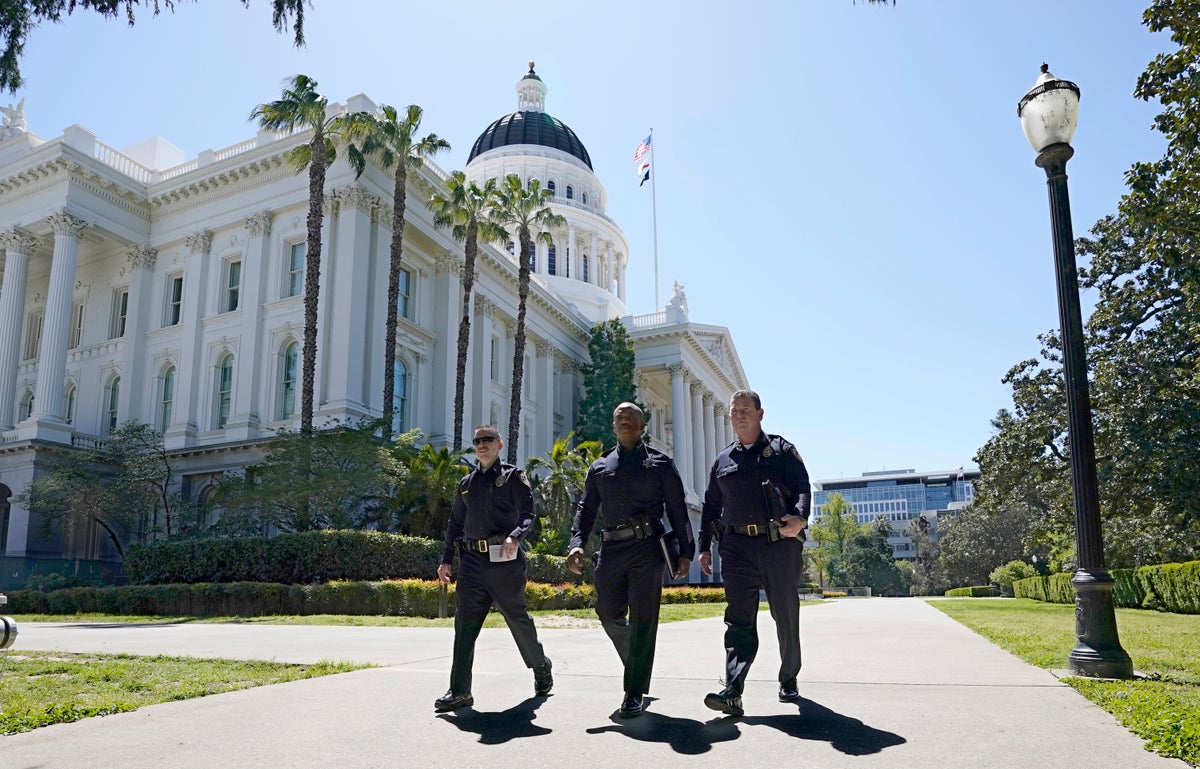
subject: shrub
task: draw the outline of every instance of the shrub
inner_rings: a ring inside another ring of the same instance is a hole
[[[987,586],[972,586],[949,589],[944,593],[948,597],[997,597],[1000,593],[996,588],[989,585]]]
[[[1013,583],[1017,580],[1037,576],[1037,570],[1031,565],[1019,560],[1014,560],[993,570],[989,575],[989,581],[998,586],[1002,595],[1013,596]]]
[[[1191,562],[1145,566],[1134,569],[1120,569],[1109,572],[1114,580],[1113,601],[1115,606],[1125,608],[1142,608],[1177,613],[1200,614],[1200,560]],[[1075,603],[1075,592],[1071,582],[1072,574],[1062,573],[1019,580],[1013,583],[1015,595],[1042,601],[1060,603]]]

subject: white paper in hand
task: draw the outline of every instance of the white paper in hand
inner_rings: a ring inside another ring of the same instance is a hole
[[[501,562],[514,560],[516,556],[516,550],[513,551],[512,554],[506,557],[502,553],[503,545],[489,545],[489,560],[493,562]]]

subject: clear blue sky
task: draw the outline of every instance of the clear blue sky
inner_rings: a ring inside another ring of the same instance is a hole
[[[1037,335],[1058,325],[1045,180],[1020,129],[1015,103],[1033,84],[1042,61],[1083,90],[1070,179],[1076,235],[1116,208],[1130,163],[1160,157],[1163,143],[1150,127],[1157,106],[1133,100],[1132,90],[1147,61],[1173,44],[1140,25],[1143,3],[1135,0],[900,1],[894,8],[837,0],[648,3],[482,2],[413,3],[388,0],[317,0],[307,19],[307,48],[272,30],[267,0],[255,0],[248,10],[228,0],[201,0],[158,18],[143,15],[134,29],[84,13],[32,33],[22,63],[27,88],[2,102],[24,99],[30,131],[48,140],[77,123],[118,149],[159,134],[193,156],[253,137],[247,116],[255,105],[278,97],[282,79],[302,71],[334,102],[362,92],[377,102],[425,107],[425,128],[449,140],[454,150],[436,160],[445,171],[463,167],[475,137],[493,120],[516,109],[514,86],[531,58],[550,89],[546,109],[578,132],[609,195],[609,211],[631,243],[629,309],[638,314],[655,310],[650,186],[637,187],[631,156],[637,143],[654,127],[661,306],[676,279],[686,286],[692,321],[729,327],[751,384],[764,397],[765,427],[797,443],[815,479],[886,469],[944,470],[967,465],[991,434],[990,418],[1012,402],[1001,378],[1011,366],[1038,353]]]

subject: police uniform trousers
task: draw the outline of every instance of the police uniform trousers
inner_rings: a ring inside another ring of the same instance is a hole
[[[476,642],[488,613],[494,603],[506,621],[526,666],[532,668],[544,665],[546,660],[542,646],[538,640],[534,623],[527,609],[525,594],[526,572],[525,556],[521,551],[513,561],[491,562],[487,553],[467,551],[460,556],[459,574],[455,592],[455,633],[450,688],[455,693],[471,692],[473,660]]]
[[[656,537],[650,537],[640,540],[602,543],[595,571],[596,612],[624,665],[624,692],[641,696],[648,693],[654,658],[664,567]]]
[[[753,537],[730,532],[721,537],[719,548],[727,605],[725,615],[726,685],[738,693],[742,693],[748,673],[759,647],[757,628],[760,588],[765,591],[777,632],[781,660],[779,682],[789,682],[796,678],[801,667],[801,654],[799,634],[799,601],[797,585],[802,569],[802,541],[790,538],[771,543],[765,535]]]

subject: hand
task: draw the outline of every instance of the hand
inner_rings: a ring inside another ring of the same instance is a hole
[[[712,557],[711,552],[707,551],[699,553],[699,563],[702,573],[708,576],[712,576],[713,572],[712,567]]]
[[[690,565],[690,559],[682,556],[678,558],[676,569],[673,575],[674,579],[679,579],[685,577],[688,573]]]
[[[780,519],[780,535],[787,537],[797,537],[807,524],[807,520],[799,516],[784,515]]]
[[[446,563],[443,563],[438,566],[437,571],[438,579],[443,582],[450,583],[452,574],[451,565]]]
[[[584,550],[578,547],[571,550],[567,557],[567,567],[573,574],[581,575],[583,570],[584,556]]]
[[[501,557],[505,559],[515,558],[519,545],[511,536],[506,538],[505,542],[501,546]]]

